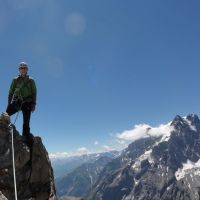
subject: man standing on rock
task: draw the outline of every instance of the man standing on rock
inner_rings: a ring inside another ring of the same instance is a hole
[[[7,112],[9,116],[10,116],[21,110],[23,114],[23,130],[22,134],[25,138],[25,139],[29,137],[30,135],[30,122],[31,112],[35,112],[36,101],[36,97],[37,91],[36,87],[35,82],[28,74],[28,67],[27,63],[23,62],[22,61],[19,65],[19,73],[18,77],[14,78],[12,81],[9,92],[8,99],[8,104],[6,112]]]

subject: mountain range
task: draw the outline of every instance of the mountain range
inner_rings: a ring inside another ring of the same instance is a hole
[[[120,152],[116,151],[110,151],[112,152],[107,152],[95,154],[89,154],[75,157],[70,159],[73,163],[73,160],[78,160],[79,157],[79,159],[80,165],[76,167],[70,172],[67,173],[63,176],[58,177],[55,181],[57,193],[58,196],[72,196],[79,197],[84,196],[87,192],[87,191],[91,189],[92,186],[96,181],[100,173],[103,169],[113,158],[118,156]],[[68,163],[70,163],[69,161],[68,159]]]
[[[86,162],[77,167],[58,181],[57,186],[59,195],[82,196],[87,200],[172,200],[200,200],[200,121],[197,115],[191,114],[185,117],[182,117],[178,115],[169,123],[165,125],[165,131],[157,129],[155,134],[153,128],[147,127],[144,134],[139,138],[134,141],[125,149],[118,156],[107,158],[102,157],[91,162]],[[82,185],[86,190],[80,190]]]
[[[171,131],[169,133],[159,137],[151,136],[137,140],[130,144],[122,153],[118,158],[114,159],[105,166],[98,179],[91,189],[87,196],[87,200],[153,200],[200,200],[200,121],[197,115],[189,115],[185,117],[176,116],[172,122],[168,125]]]

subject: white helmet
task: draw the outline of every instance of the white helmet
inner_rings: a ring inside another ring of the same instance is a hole
[[[20,62],[19,65],[19,69],[22,68],[27,68],[28,70],[28,64],[25,62]]]

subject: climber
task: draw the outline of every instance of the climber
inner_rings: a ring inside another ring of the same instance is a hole
[[[27,63],[23,62],[22,61],[19,65],[19,73],[18,77],[14,78],[12,81],[9,92],[8,99],[8,105],[6,111],[8,114],[10,116],[21,110],[23,114],[23,130],[22,134],[24,138],[28,138],[31,134],[30,133],[30,122],[31,112],[35,112],[36,102],[36,97],[37,91],[36,87],[35,82],[28,74],[28,67]]]

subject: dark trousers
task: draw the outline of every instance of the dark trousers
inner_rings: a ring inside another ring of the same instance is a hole
[[[25,102],[19,107],[21,107],[20,110],[22,111],[23,115],[23,130],[22,135],[25,136],[29,136],[30,134],[30,127],[29,123],[30,125],[31,109],[31,103],[29,102]],[[6,111],[8,114],[10,116],[14,114],[19,111],[19,110],[18,106],[17,106],[14,101],[14,103],[8,105],[7,109],[6,110]]]

